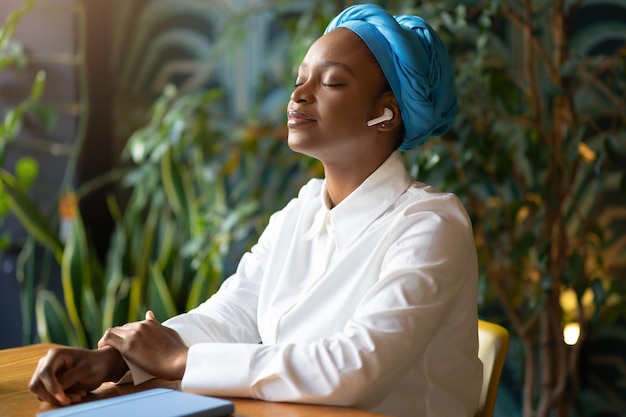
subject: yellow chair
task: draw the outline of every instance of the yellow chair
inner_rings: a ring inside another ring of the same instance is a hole
[[[479,407],[474,417],[492,417],[494,412],[496,397],[499,383],[505,360],[509,345],[509,332],[503,327],[497,324],[482,320],[478,320],[479,350],[478,355],[483,364],[483,383],[480,396]]]

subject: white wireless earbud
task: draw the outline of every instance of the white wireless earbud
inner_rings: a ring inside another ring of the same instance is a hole
[[[394,115],[392,110],[390,108],[386,107],[384,110],[383,115],[377,118],[372,119],[367,122],[368,127],[369,126],[373,126],[379,123],[389,120],[393,119]]]

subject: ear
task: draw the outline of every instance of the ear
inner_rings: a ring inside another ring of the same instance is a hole
[[[395,97],[392,92],[387,92],[389,93],[384,94],[382,102],[383,102],[382,107],[390,109],[393,113],[393,118],[382,123],[378,125],[379,130],[384,131],[392,131],[404,125],[403,124],[399,106]]]

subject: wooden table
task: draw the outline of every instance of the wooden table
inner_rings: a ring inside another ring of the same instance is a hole
[[[40,357],[44,356],[48,349],[54,346],[49,344],[36,344],[28,346],[4,350],[0,350],[0,417],[34,417],[39,412],[53,409],[54,407],[38,400],[30,391],[28,387],[30,379]],[[235,404],[235,417],[262,417],[266,416],[279,417],[373,417],[382,415],[351,408],[268,402],[250,399],[232,398],[226,398]],[[105,383],[87,397],[88,401],[126,394],[151,388],[160,387],[179,389],[180,385],[178,381],[152,380],[137,386],[130,384],[116,385]]]

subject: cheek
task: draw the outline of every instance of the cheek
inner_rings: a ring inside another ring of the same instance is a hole
[[[325,125],[326,126],[334,130],[345,131],[343,130],[352,131],[366,126],[366,113],[362,105],[353,101],[351,102],[342,103],[326,107],[324,111]]]

